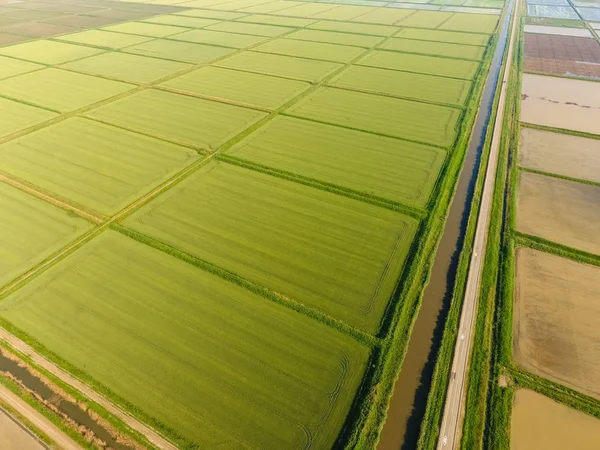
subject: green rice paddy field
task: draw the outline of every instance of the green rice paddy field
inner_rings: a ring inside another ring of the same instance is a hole
[[[356,435],[379,429],[388,396],[377,390],[385,371],[394,337],[407,331],[410,324],[397,318],[416,303],[422,288],[416,280],[434,255],[420,250],[439,237],[432,224],[443,222],[467,142],[499,15],[389,8],[371,1],[324,3],[277,0],[211,0],[135,2],[94,1],[94,12],[56,17],[69,1],[41,0],[0,11],[2,27],[0,57],[0,324],[182,448],[315,449],[354,447]],[[32,29],[17,42],[21,28]]]

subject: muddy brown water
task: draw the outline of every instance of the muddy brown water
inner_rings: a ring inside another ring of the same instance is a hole
[[[502,26],[481,101],[464,165],[438,250],[436,254],[430,281],[424,291],[422,303],[412,334],[405,360],[395,386],[378,446],[378,450],[407,450],[416,448],[419,436],[420,426],[424,415],[437,355],[441,341],[455,282],[457,266],[465,235],[484,142],[491,114],[492,106],[507,41],[508,31],[513,2],[509,3]]]
[[[57,409],[79,425],[93,432],[96,437],[101,440],[110,448],[116,450],[130,450],[133,448],[116,441],[112,434],[94,420],[89,414],[76,404],[61,397],[52,390],[37,377],[30,372],[24,367],[19,366],[16,362],[0,353],[0,371],[11,375],[22,383],[26,388],[40,396],[44,400],[54,405]]]

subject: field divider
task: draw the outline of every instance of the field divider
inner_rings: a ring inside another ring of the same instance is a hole
[[[170,245],[117,223],[111,223],[110,228],[130,238],[168,254],[196,267],[244,288],[266,299],[287,307],[327,325],[339,331],[372,348],[379,344],[378,338],[331,316],[311,308],[298,301],[271,290],[216,265],[178,249]]]
[[[398,212],[420,220],[427,216],[428,212],[424,209],[413,207],[381,197],[373,195],[341,186],[316,179],[307,177],[283,170],[277,169],[233,156],[225,154],[220,154],[216,156],[216,160],[226,163],[254,170],[284,179],[302,184],[344,196]]]
[[[540,237],[513,230],[513,235],[517,246],[525,247],[567,258],[577,262],[599,266],[600,266],[600,255],[595,254],[581,250],[565,245]]]
[[[0,172],[0,181],[40,199],[45,201],[58,207],[71,212],[79,216],[84,219],[97,224],[104,222],[106,218],[99,214],[88,211],[82,207],[78,207],[69,202],[47,194],[38,189],[34,188],[30,184],[17,179],[1,171]]]
[[[573,182],[583,184],[600,187],[600,182],[586,179],[578,178],[546,171],[535,169],[517,165],[518,171],[521,172],[526,172],[530,173],[559,179]]]

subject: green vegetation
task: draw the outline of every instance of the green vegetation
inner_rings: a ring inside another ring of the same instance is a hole
[[[525,18],[525,24],[548,26],[566,27],[577,28],[585,28],[585,22],[581,20],[565,19],[553,18],[531,17],[529,16]]]
[[[125,399],[142,414],[149,414],[163,423],[162,430],[177,429],[171,434],[183,448],[192,448],[192,442],[203,447],[217,441],[235,447],[283,448],[330,447],[335,440],[363,374],[369,350],[351,338],[302,315],[254,295],[246,290],[112,231],[108,231],[2,302],[1,317],[10,321],[56,354],[69,354],[69,363],[99,380],[115,395]],[[70,327],[57,326],[67,320]]]
[[[391,211],[238,167],[213,163],[207,165],[173,189],[147,205],[125,221],[124,225],[244,277],[302,303],[371,332],[376,330],[401,271],[416,228],[416,220]],[[293,261],[287,257],[294,253]],[[210,205],[219,205],[217,210]]]
[[[432,41],[470,45],[481,46],[486,46],[491,38],[488,35],[480,34],[433,30],[428,30],[407,28],[403,28],[399,32],[395,34],[395,37],[428,41]]]
[[[469,81],[443,77],[362,66],[352,66],[333,79],[329,84],[336,87],[352,89],[375,94],[394,96],[411,99],[461,106],[466,104],[472,85]]]
[[[320,21],[307,27],[308,28],[313,29],[342,32],[378,36],[388,36],[394,34],[398,29],[392,26],[371,24],[362,24],[345,22],[325,21]]]
[[[151,37],[138,36],[100,30],[89,30],[81,32],[65,35],[58,37],[61,41],[66,41],[71,43],[87,45],[111,49],[118,49],[148,41],[152,39]]]
[[[237,22],[221,22],[221,23],[207,27],[207,29],[218,31],[220,31],[252,35],[258,36],[273,37],[284,34],[293,30],[293,28],[287,28],[279,26],[275,26]]]
[[[83,220],[75,217],[62,210],[3,183],[0,183],[0,204],[2,212],[0,216],[0,228],[2,232],[0,236],[0,286],[4,285],[47,257],[64,246],[92,226]]]
[[[0,121],[0,137],[2,137],[25,129],[49,120],[57,116],[55,113],[4,98],[0,98],[0,115],[3,117]]]
[[[162,84],[161,86],[188,94],[212,97],[259,107],[274,109],[282,105],[310,87],[309,83],[264,75],[238,71],[215,67],[205,67],[201,69],[174,79]]]
[[[399,22],[399,25],[405,27],[410,27],[432,29],[436,28],[450,18],[454,14],[450,12],[432,11],[418,10],[413,14]]]
[[[418,207],[426,206],[437,179],[445,158],[445,152],[428,146],[407,142],[400,144],[392,139],[351,130],[343,131],[334,126],[288,117],[278,117],[229,150],[227,154],[250,162],[311,179],[317,182],[335,185],[367,195]]]
[[[102,50],[94,48],[75,45],[59,42],[44,40],[40,40],[16,45],[4,48],[0,48],[0,54],[20,59],[43,64],[58,64],[67,62],[100,53]]]
[[[89,117],[161,138],[194,146],[215,149],[224,142],[259,120],[265,115],[261,112],[207,100],[156,90],[146,90],[87,113]]]
[[[448,20],[438,27],[440,30],[444,30],[465,32],[478,33],[484,33],[491,34],[494,30],[498,22],[499,16],[495,15],[486,15],[478,14],[475,18],[467,14],[455,14]]]
[[[68,199],[72,202],[104,214],[110,215],[117,212],[158,184],[178,172],[181,168],[197,159],[198,153],[192,150],[82,118],[72,118],[0,146],[0,167],[6,172],[52,193],[55,197]]]
[[[474,61],[450,59],[445,60],[438,57],[405,53],[390,52],[382,50],[378,50],[370,53],[357,63],[363,65],[395,70],[400,70],[419,73],[471,80],[478,74],[479,67],[479,63]]]
[[[280,39],[263,44],[256,48],[257,51],[288,56],[299,57],[343,63],[348,63],[362,54],[364,50],[360,48],[328,43],[314,42],[289,39]]]
[[[181,16],[175,15],[165,15],[143,20],[146,22],[159,24],[193,28],[200,28],[214,24],[219,23],[218,20],[204,18],[188,17]]]
[[[131,83],[138,83],[140,84],[149,83],[170,75],[187,69],[192,66],[184,63],[153,58],[117,52],[110,52],[80,60],[61,66],[66,69],[91,75],[98,75],[104,77],[111,78]]]
[[[306,29],[302,29],[295,32],[286,37],[290,39],[325,43],[338,44],[346,46],[354,46],[368,48],[375,46],[382,41],[382,37],[354,34]]]
[[[227,33],[202,29],[203,30],[191,30],[173,37],[171,39],[204,44],[215,45],[234,48],[245,48],[264,41],[269,38],[258,36],[254,36],[231,33]]]
[[[122,51],[143,56],[147,56],[188,63],[193,64],[199,64],[223,57],[233,52],[232,49],[181,41],[162,39],[155,40],[128,47]]]
[[[13,76],[31,72],[37,70],[44,68],[44,66],[37,64],[7,57],[0,56],[0,79],[8,78]]]
[[[330,62],[304,59],[279,55],[251,52],[244,52],[216,63],[217,66],[246,71],[295,79],[312,82],[318,82],[342,66],[338,64]]]
[[[52,68],[38,71],[5,80],[0,82],[0,93],[21,101],[46,108],[58,112],[67,112],[75,110],[120,94],[135,87],[132,85]]]
[[[443,56],[447,57],[463,59],[481,60],[485,51],[485,47],[480,47],[467,45],[426,41],[419,41],[408,39],[393,38],[381,46],[382,49],[404,52]]]
[[[321,88],[303,99],[287,110],[287,114],[299,117],[395,137],[446,147],[453,145],[457,135],[461,114],[460,110],[444,106],[432,105],[387,97],[380,97],[358,92],[354,92],[331,88]]]
[[[105,27],[104,30],[106,30],[121,33],[137,35],[160,38],[161,37],[167,37],[184,32],[187,29],[178,27],[165,25],[142,23],[144,22],[131,22]]]

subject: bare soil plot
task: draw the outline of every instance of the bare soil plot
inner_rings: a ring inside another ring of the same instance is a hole
[[[416,29],[412,28],[401,28],[394,36],[409,39],[452,43],[481,46],[485,46],[489,43],[490,36],[485,34],[466,33],[449,31]]]
[[[229,48],[187,42],[162,39],[155,40],[132,46],[123,49],[124,52],[146,56],[194,64],[199,64],[221,58],[235,51]]]
[[[215,149],[262,118],[267,113],[208,100],[156,90],[146,90],[88,112],[87,116],[143,133],[177,142],[211,149]]]
[[[522,74],[522,83],[521,121],[529,123],[586,132],[600,135],[600,83],[595,82],[543,76],[531,74]]]
[[[189,64],[172,61],[116,52],[110,52],[94,56],[63,65],[61,67],[78,72],[93,75],[99,75],[105,77],[132,83],[138,83],[142,84],[152,82],[191,67]]]
[[[34,339],[132,405],[152,423],[160,423],[174,434],[179,448],[210,448],[216,441],[223,448],[295,449],[332,447],[344,423],[368,362],[369,349],[352,338],[314,320],[157,250],[108,230],[1,302],[0,315],[30,335]]]
[[[0,146],[0,170],[40,187],[44,190],[106,215],[114,214],[175,173],[198,158],[198,154],[193,150],[81,118],[72,118],[4,144]]]
[[[219,163],[210,163],[197,172],[126,219],[123,224],[267,287],[283,295],[371,332],[376,330],[401,272],[416,229],[416,220],[392,211],[318,189],[236,166]]]
[[[287,110],[286,113],[296,116],[370,132],[446,147],[452,146],[457,136],[459,120],[461,115],[460,110],[454,108],[381,96],[327,87],[319,89],[307,96]]]
[[[595,450],[600,439],[600,420],[556,402],[533,391],[525,390],[517,390],[515,397],[511,421],[511,450],[529,450],[533,449],[562,450],[569,448],[580,450]]]
[[[47,20],[48,23],[58,25],[71,27],[84,28],[100,27],[109,25],[121,22],[121,20],[112,18],[102,17],[96,17],[80,15],[72,15],[63,17],[55,18]]]
[[[524,167],[591,181],[600,182],[600,140],[586,138],[575,136],[544,131],[528,128],[522,128],[519,152],[519,164]]]
[[[600,187],[527,172],[520,172],[517,200],[517,230],[592,253],[600,254],[600,235],[597,230],[600,222]]]
[[[563,36],[582,37],[593,38],[593,37],[590,31],[586,29],[580,28],[554,27],[556,26],[531,25],[525,25],[525,33],[538,34],[554,35],[559,36]]]
[[[4,410],[0,410],[0,447],[8,449],[13,448],[23,450],[44,450],[48,447],[42,445],[27,429],[7,414]]]
[[[383,49],[404,52],[443,56],[453,58],[460,58],[477,60],[481,60],[485,51],[485,47],[447,43],[414,40],[410,39],[392,38],[380,46]],[[447,64],[454,64],[450,60]]]
[[[0,121],[0,138],[49,120],[57,116],[57,114],[44,109],[38,108],[15,101],[3,98],[0,98],[0,116],[3,118]]]
[[[60,64],[100,53],[103,50],[94,48],[66,43],[44,40],[30,42],[19,44],[4,48],[0,48],[0,54],[16,58],[44,64]]]
[[[329,85],[378,94],[396,96],[405,98],[450,104],[464,105],[470,92],[471,85],[469,81],[415,73],[361,66],[351,66],[331,81]]]
[[[412,72],[471,80],[474,78],[479,68],[479,62],[463,60],[447,60],[432,56],[392,52],[381,50],[376,50],[371,52],[357,62],[360,65]]]
[[[15,99],[23,101],[59,112],[69,112],[117,95],[132,89],[134,85],[124,83],[58,69],[50,68],[0,81],[0,93]]]
[[[539,34],[525,34],[525,59],[524,66],[525,70],[550,73],[561,75],[574,75],[600,78],[600,45],[596,40],[588,38]]]
[[[365,49],[356,47],[335,44],[305,41],[289,39],[278,39],[258,46],[253,49],[254,51],[289,56],[343,63],[348,63],[358,57],[365,52]]]
[[[26,41],[30,39],[29,37],[25,36],[21,36],[13,34],[4,33],[0,32],[0,47],[6,45],[13,44]]]
[[[361,132],[289,117],[279,116],[228,151],[232,155],[262,165],[293,173],[316,180],[418,207],[425,207],[427,203],[445,158],[445,152],[428,146],[405,142]]]
[[[140,36],[128,34],[112,32],[101,30],[89,30],[57,37],[58,40],[79,44],[89,45],[103,48],[118,49],[148,41],[154,38],[144,36]]]
[[[214,65],[233,69],[278,76],[312,82],[318,82],[342,66],[337,63],[300,58],[246,51],[215,63]]]
[[[164,86],[182,92],[232,101],[244,104],[274,109],[282,105],[310,87],[309,83],[265,75],[214,67],[205,67],[162,84]]]
[[[221,46],[235,48],[245,48],[259,43],[269,38],[266,37],[240,34],[207,30],[201,29],[203,30],[191,30],[172,37],[171,39],[197,43]]]
[[[517,250],[515,301],[513,328],[513,351],[516,362],[527,370],[596,398],[600,398],[600,348],[597,344],[600,337],[600,267],[579,263],[565,258],[531,249],[522,248]]]
[[[4,183],[0,183],[0,228],[2,232],[0,236],[0,285],[4,285],[12,280],[66,245],[91,227],[91,224],[61,209],[25,193]]]
[[[268,37],[273,37],[281,35],[294,30],[293,29],[279,26],[275,26],[259,24],[236,22],[222,22],[217,24],[209,26],[205,29],[211,29],[211,30],[235,33],[254,35]]]
[[[9,26],[11,27],[3,27],[3,31],[7,33],[31,37],[50,37],[61,34],[74,32],[79,30],[80,28],[41,22],[27,22]]]
[[[0,79],[2,79],[35,71],[44,68],[44,66],[35,63],[24,61],[2,56],[0,56]]]
[[[382,37],[346,33],[326,31],[317,30],[301,29],[287,36],[290,40],[291,39],[318,42],[343,45],[348,46],[354,46],[368,48],[372,47],[382,41]]]

